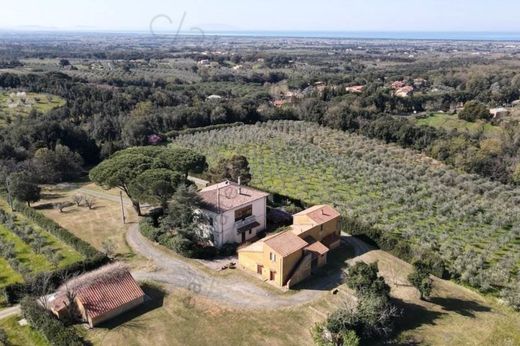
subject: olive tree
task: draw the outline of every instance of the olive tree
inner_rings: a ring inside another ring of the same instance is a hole
[[[7,184],[10,195],[14,198],[22,202],[26,202],[29,207],[32,202],[36,202],[40,200],[41,188],[31,180],[29,176],[23,173],[14,173],[9,176]]]

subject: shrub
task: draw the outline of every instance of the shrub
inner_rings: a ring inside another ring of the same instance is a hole
[[[389,286],[385,283],[384,278],[378,276],[378,263],[367,264],[363,262],[359,262],[349,268],[346,281],[348,286],[356,291],[360,295],[372,293],[388,296],[390,290]]]
[[[229,244],[224,244],[219,250],[219,255],[224,257],[236,255],[239,244],[235,243],[227,243]]]
[[[0,329],[0,346],[8,346],[10,345],[7,334],[3,329]]]
[[[433,282],[430,277],[432,270],[431,264],[421,260],[419,260],[413,263],[414,271],[408,277],[408,279],[413,286],[419,291],[421,299],[428,298],[431,294]]]
[[[502,298],[512,307],[517,310],[520,311],[520,281],[515,284],[514,282],[512,287],[504,289],[501,294]]]
[[[33,298],[25,297],[21,303],[22,313],[32,327],[42,333],[49,342],[51,344],[55,346],[82,346],[87,344],[76,332],[74,328],[65,326],[62,322],[57,319],[46,310]]]

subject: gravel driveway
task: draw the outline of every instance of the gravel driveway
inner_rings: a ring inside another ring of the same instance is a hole
[[[314,287],[303,289],[295,293],[277,293],[270,289],[261,287],[262,283],[259,281],[258,285],[239,278],[233,278],[214,276],[207,273],[186,261],[177,258],[158,248],[140,233],[137,224],[131,226],[127,234],[127,242],[135,252],[153,261],[158,270],[154,272],[133,272],[134,277],[139,280],[150,280],[162,283],[170,287],[189,289],[194,294],[198,294],[234,308],[247,309],[276,309],[300,305],[311,302],[325,294],[329,294],[329,289],[334,287],[337,283],[338,277],[334,276],[321,281]]]

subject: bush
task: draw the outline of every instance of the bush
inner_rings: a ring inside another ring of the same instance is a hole
[[[55,346],[77,346],[88,345],[76,332],[74,328],[65,326],[62,322],[57,319],[46,310],[33,298],[25,297],[21,303],[22,313],[32,327],[42,333],[49,342],[51,344]]]
[[[421,299],[428,298],[431,294],[433,282],[430,277],[432,270],[430,263],[419,260],[413,263],[414,271],[408,277],[408,279],[413,286],[419,291]]]
[[[159,237],[161,236],[163,232],[161,228],[155,227],[151,218],[147,217],[141,220],[139,224],[140,230],[143,235],[147,238],[155,242],[158,242]]]
[[[488,120],[491,116],[489,109],[483,104],[476,101],[471,101],[466,103],[463,110],[458,115],[459,119],[468,121],[472,122],[478,119],[483,119]]]
[[[380,295],[388,296],[390,291],[389,286],[385,283],[384,278],[378,276],[378,263],[367,264],[363,262],[359,262],[349,268],[346,281],[348,286],[356,291],[357,294],[362,295],[373,293]]]
[[[7,334],[6,333],[3,329],[0,329],[0,346],[8,346],[10,345]]]
[[[229,244],[224,244],[219,250],[219,255],[222,256],[226,257],[236,255],[239,244],[235,243],[227,243]]]
[[[520,311],[520,282],[515,283],[517,284],[513,284],[513,286],[509,288],[503,290],[501,294],[502,298],[512,307],[517,310]]]

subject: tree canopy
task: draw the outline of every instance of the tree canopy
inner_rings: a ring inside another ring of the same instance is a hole
[[[226,179],[237,183],[240,177],[240,184],[247,185],[251,182],[252,176],[250,170],[249,163],[246,157],[241,155],[234,155],[230,158],[224,158],[219,161],[215,167],[210,170],[210,177],[213,182],[220,182]]]
[[[173,148],[155,147],[134,147],[120,151],[91,170],[90,179],[105,188],[119,188],[130,198],[137,213],[141,216],[140,203],[145,202],[159,203],[165,205],[180,183],[186,181],[189,172],[203,172],[207,166],[205,157],[190,150]]]

